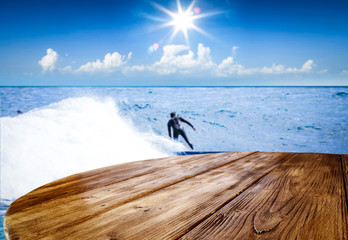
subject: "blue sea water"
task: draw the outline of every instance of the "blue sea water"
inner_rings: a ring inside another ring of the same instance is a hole
[[[198,129],[194,132],[188,125],[184,126],[188,137],[197,151],[261,151],[284,152],[310,152],[348,154],[348,87],[342,87],[204,87],[200,88],[178,87],[171,88],[159,87],[136,87],[132,88],[96,87],[71,88],[63,87],[4,87],[0,89],[1,101],[1,204],[0,213],[2,221],[6,210],[13,200],[44,183],[78,172],[122,162],[173,155],[177,152],[190,150],[185,143],[172,141],[168,138],[167,125],[170,112],[175,112],[192,123]],[[5,239],[1,228],[0,239]],[[17,110],[21,110],[24,114],[17,114]]]

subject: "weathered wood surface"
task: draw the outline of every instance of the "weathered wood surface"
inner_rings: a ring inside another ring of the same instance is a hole
[[[295,154],[244,192],[239,197],[234,199],[195,228],[182,239],[253,239],[257,238],[280,239],[347,239],[346,216],[345,210],[346,205],[341,165],[339,156],[333,156],[321,154],[303,155]]]
[[[347,181],[348,155],[297,153],[277,153],[246,152],[242,153],[220,153],[174,157],[135,162],[108,167],[74,175],[48,184],[37,189],[17,200],[11,205],[6,214],[4,224],[7,239],[115,239],[253,239],[347,239]]]
[[[348,208],[348,155],[341,155],[342,165],[344,177],[345,183],[346,198],[347,202],[347,210]]]

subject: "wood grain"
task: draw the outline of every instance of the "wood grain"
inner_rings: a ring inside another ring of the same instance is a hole
[[[259,180],[259,181],[181,238],[182,240],[193,239],[347,239],[347,222],[345,194],[340,157],[339,155],[316,154],[296,154]]]
[[[16,200],[16,212],[21,211],[28,207],[54,200],[78,194],[85,193],[91,190],[112,185],[119,182],[126,181],[133,178],[138,178],[144,176],[151,176],[152,173],[160,174],[164,171],[171,171],[178,175],[179,178],[185,175],[180,171],[176,171],[179,166],[187,171],[185,172],[192,175],[214,168],[253,153],[251,152],[240,152],[232,155],[220,154],[218,153],[216,158],[210,158],[209,156],[201,155],[184,156],[179,158],[177,157],[171,157],[126,163],[94,170],[77,174],[57,180],[51,183],[45,185],[31,192]],[[8,213],[11,213],[12,208],[10,208]]]
[[[346,198],[347,204],[347,210],[348,208],[348,155],[341,155],[342,164],[343,174],[345,185]]]
[[[344,182],[345,196],[346,204],[346,208],[343,210],[342,215],[347,217],[346,218],[348,219],[348,186],[348,156],[347,154],[345,155],[341,155],[342,166]],[[347,227],[346,225],[347,232],[348,232],[348,220],[347,221]]]
[[[80,239],[93,234],[94,239],[172,239],[178,238],[200,219],[204,218],[241,192],[283,160],[283,154],[275,154],[257,153],[248,157],[240,159],[232,163],[186,180],[142,198],[136,200],[111,210],[88,221],[81,223],[77,229],[67,229],[63,232],[59,232],[58,237],[62,239],[68,237],[72,239]]]
[[[20,225],[21,229],[26,229],[34,234],[39,232],[38,228],[51,229],[49,228],[62,229],[71,225],[75,225],[118,206],[199,174],[222,166],[254,153],[250,152],[244,152],[240,153],[220,153],[209,155],[196,155],[177,157],[173,157],[135,162],[108,167],[74,175],[56,181],[43,186],[16,200],[9,208],[6,214],[4,224],[5,230],[11,237]],[[32,223],[41,223],[39,225]]]
[[[26,231],[25,235],[34,239],[80,239],[90,235],[92,239],[107,239],[110,235],[118,239],[155,239],[152,234],[162,235],[169,228],[173,229],[168,233],[170,237],[187,229],[187,222],[174,219],[176,215],[180,220],[183,216],[186,220],[194,223],[196,220],[189,217],[200,212],[199,219],[211,211],[208,207],[213,206],[217,207],[225,202],[226,198],[230,198],[230,194],[236,194],[277,164],[283,154],[277,154],[255,153],[237,160],[233,154],[224,153],[200,156],[196,156],[197,161],[188,161],[188,166],[182,166],[181,164],[174,164],[173,168],[162,170],[165,172],[155,172],[140,178],[136,178],[91,190],[82,195],[62,198],[46,203],[42,203],[20,211],[15,210],[16,205],[11,206],[10,214],[6,216],[7,225],[11,236],[18,237],[21,233],[17,231],[19,224]],[[155,185],[162,186],[168,179],[176,184],[168,184],[147,195],[141,195],[138,191],[147,191]],[[154,220],[147,223],[156,229],[161,224],[163,228],[152,233],[143,221],[154,213]],[[189,172],[190,178],[182,177],[189,165],[192,172],[199,173],[195,175]],[[201,167],[205,160],[209,166],[209,171],[202,171]],[[170,223],[164,224],[163,216]],[[179,175],[175,181],[171,180],[175,175]],[[212,162],[220,163],[211,167]],[[137,198],[132,197],[131,194],[137,194]],[[40,224],[33,224],[33,222],[40,222]],[[130,197],[130,201],[124,201]],[[125,229],[124,233],[119,229]],[[117,237],[113,235],[117,232]],[[250,169],[253,165],[254,169]]]
[[[86,172],[61,179],[41,187],[27,194],[13,203],[5,215],[4,227],[6,239],[100,239],[104,240],[153,239],[326,239],[347,239],[347,173],[348,155],[313,154],[307,153],[278,153],[246,152],[244,153],[221,153],[201,155],[179,156],[122,164]]]
[[[111,196],[115,193],[125,198],[121,203],[141,196],[145,194],[175,183],[182,180],[223,165],[253,153],[247,152],[244,153],[237,153],[232,155],[222,154],[217,154],[212,160],[210,156],[198,155],[185,156],[181,158],[173,157],[128,163],[99,169],[70,176],[45,185],[31,192],[16,200],[15,208],[11,206],[8,210],[7,214],[12,215],[12,211],[19,212],[30,211],[31,207],[35,212],[36,206],[41,206],[49,208],[52,206],[68,203],[82,199],[89,200],[96,199],[99,192],[103,197]],[[138,183],[144,184],[149,182],[149,186],[142,186]],[[126,190],[127,196],[123,195]]]

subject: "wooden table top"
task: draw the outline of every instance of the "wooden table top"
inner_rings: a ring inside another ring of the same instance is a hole
[[[285,153],[242,152],[238,153],[219,153],[198,155],[180,156],[134,162],[112,166],[70,176],[45,185],[27,194],[13,202],[5,215],[4,226],[7,239],[99,239],[103,240],[156,239],[332,239],[348,239],[347,194],[348,155],[304,153]]]

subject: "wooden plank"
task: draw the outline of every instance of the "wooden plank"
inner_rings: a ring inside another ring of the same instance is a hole
[[[345,155],[341,155],[342,163],[343,174],[344,178],[345,186],[346,197],[347,205],[348,207],[348,156],[347,154]]]
[[[171,157],[133,162],[107,167],[77,174],[61,179],[45,185],[31,192],[16,200],[15,207],[11,205],[7,212],[9,215],[13,212],[23,212],[26,208],[30,208],[40,204],[47,204],[51,201],[57,201],[61,198],[65,199],[76,195],[78,199],[82,193],[84,198],[88,198],[88,192],[95,190],[99,191],[104,188],[118,188],[113,186],[115,184],[132,181],[132,179],[144,181],[153,180],[153,173],[160,175],[167,175],[168,182],[163,182],[164,184],[172,184],[183,179],[223,165],[240,158],[255,152],[240,152],[231,154],[222,153],[218,153],[214,155],[195,155],[179,157]],[[128,185],[131,189],[134,185]]]
[[[50,226],[59,227],[66,224],[76,224],[93,216],[109,210],[117,206],[141,197],[168,186],[213,169],[223,166],[253,153],[254,152],[243,152],[239,153],[221,153],[202,155],[194,155],[178,157],[172,157],[128,163],[99,169],[67,177],[45,185],[27,194],[14,202],[9,208],[6,214],[4,225],[6,230],[11,233],[20,226],[29,230],[36,225],[32,222],[39,222],[43,224],[43,227],[50,228]]]
[[[323,154],[296,154],[259,180],[259,181],[211,216],[199,224],[191,231],[184,235],[181,239],[274,239],[347,239],[347,216],[345,211],[344,191],[340,156]]]
[[[344,179],[345,195],[346,204],[345,213],[342,213],[347,216],[348,214],[348,156],[347,154],[345,155],[341,155],[342,165],[343,177]],[[347,221],[347,230],[348,228],[348,219]]]
[[[121,204],[108,205],[109,201],[119,201],[118,198],[125,197],[135,189],[136,192],[157,182],[162,182],[176,172],[174,171],[164,171],[162,175],[155,172],[151,173],[152,181],[142,185],[144,178],[134,182],[133,187],[129,187],[128,180],[106,187],[111,187],[115,190],[111,193],[104,190],[98,192],[88,191],[87,193],[90,198],[72,203],[68,201],[49,210],[46,206],[40,209],[40,203],[36,209],[41,211],[35,214],[35,208],[31,208],[24,212],[16,212],[6,217],[9,234],[14,238],[24,236],[29,239],[157,239],[171,239],[181,236],[187,229],[219,208],[273,168],[282,161],[289,154],[277,153],[256,153],[222,165],[184,179],[137,198],[132,198],[128,201],[120,200]],[[181,172],[186,169],[178,166],[175,171]],[[226,153],[218,155],[226,157],[230,155]],[[192,165],[192,169],[196,169],[199,165]],[[62,213],[68,214],[70,218],[66,218]],[[212,154],[209,161],[217,156]],[[33,215],[28,216],[28,210]],[[65,207],[67,204],[69,212]],[[60,201],[65,198],[59,198]]]

